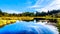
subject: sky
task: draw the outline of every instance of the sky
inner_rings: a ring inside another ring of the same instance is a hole
[[[49,10],[56,10],[60,9],[60,0],[0,0],[0,8],[3,12],[14,13],[18,13],[27,12],[25,11],[30,12],[37,12],[35,11],[42,12],[42,11],[47,12]]]

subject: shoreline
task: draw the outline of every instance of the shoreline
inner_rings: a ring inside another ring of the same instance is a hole
[[[16,22],[16,20],[0,20],[0,27],[2,27],[9,24]]]

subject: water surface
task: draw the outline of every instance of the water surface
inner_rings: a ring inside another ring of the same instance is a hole
[[[45,21],[44,24],[42,22],[36,23],[35,21],[25,22],[25,21],[17,21],[16,23],[10,24],[3,27],[3,28],[0,28],[0,34],[58,34],[57,30],[56,29],[56,28],[50,25],[45,25]],[[50,27],[53,27],[53,29],[51,29]],[[55,28],[55,29],[54,29]],[[54,30],[53,30],[54,29]]]

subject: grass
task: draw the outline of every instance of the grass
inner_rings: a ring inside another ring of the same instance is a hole
[[[33,17],[0,17],[0,27],[2,27],[8,24],[15,23],[17,19],[18,20],[33,20]]]
[[[16,20],[0,20],[0,27],[2,27],[8,24],[10,24],[16,22]]]
[[[33,20],[35,18],[33,17],[0,17],[0,20]]]
[[[60,33],[60,19],[57,19],[57,27]]]

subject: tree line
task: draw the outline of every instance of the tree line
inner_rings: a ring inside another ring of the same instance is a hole
[[[16,16],[14,17],[26,16],[32,17],[41,16],[52,15],[56,15],[58,17],[60,14],[60,10],[54,10],[46,12],[40,12],[36,11],[36,13],[32,12],[25,12],[17,14],[15,13],[9,14],[11,13],[2,12],[2,10],[0,10],[0,17],[5,16],[9,17]]]
[[[50,16],[60,17],[60,10],[54,10],[46,12],[43,12],[39,13],[41,12],[36,12],[36,16],[48,16],[52,15]]]

